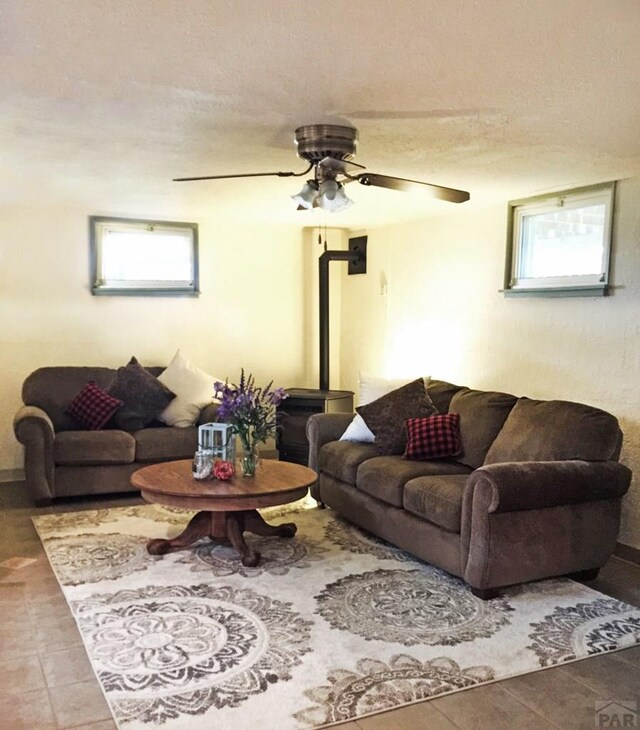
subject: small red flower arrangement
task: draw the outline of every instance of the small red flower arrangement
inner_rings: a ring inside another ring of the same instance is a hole
[[[213,475],[216,479],[223,480],[228,480],[232,478],[235,473],[235,467],[233,463],[219,459],[214,462],[213,469]]]

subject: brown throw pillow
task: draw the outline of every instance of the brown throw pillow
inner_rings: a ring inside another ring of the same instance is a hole
[[[436,413],[436,409],[426,391],[423,378],[420,378],[393,391],[370,403],[356,409],[375,436],[375,441],[378,452],[384,455],[403,454],[406,446],[407,438],[405,427],[405,421],[410,418],[421,418],[430,416]]]
[[[107,390],[110,395],[121,400],[124,404],[116,413],[113,419],[113,423],[117,428],[128,431],[138,430],[157,419],[170,402],[175,398],[175,394],[164,385],[148,371],[140,365],[136,358],[132,357],[127,365],[118,369],[116,379]]]

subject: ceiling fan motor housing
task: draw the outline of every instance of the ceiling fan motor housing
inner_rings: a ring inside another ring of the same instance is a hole
[[[355,155],[358,141],[358,133],[356,128],[346,126],[317,124],[301,126],[295,130],[294,137],[298,157],[316,165],[326,157],[342,160],[349,160]]]

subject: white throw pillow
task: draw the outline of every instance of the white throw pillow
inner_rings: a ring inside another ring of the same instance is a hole
[[[177,395],[162,413],[158,419],[170,426],[185,427],[193,426],[198,419],[201,409],[214,401],[213,394],[213,385],[216,380],[225,380],[213,377],[194,365],[178,349],[171,362],[157,379]]]
[[[340,440],[367,443],[372,443],[376,440],[373,432],[369,429],[364,420],[358,413],[355,416],[343,434],[340,438]]]
[[[391,379],[360,372],[359,377],[359,398],[358,405],[365,405],[374,401],[392,391],[416,379],[417,378],[397,378]]]
[[[365,405],[416,379],[414,378],[401,378],[389,379],[360,372],[359,377],[359,398],[358,405]],[[375,436],[360,415],[357,413],[339,440],[367,443],[375,443]],[[430,376],[424,377],[425,387],[427,386]]]

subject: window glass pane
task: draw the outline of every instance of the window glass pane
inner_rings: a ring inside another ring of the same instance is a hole
[[[106,230],[102,240],[102,273],[105,280],[110,282],[140,280],[165,281],[190,281],[192,269],[192,246],[190,236],[177,232],[143,231],[137,232]]]
[[[90,216],[92,282],[91,288],[92,294],[139,296],[198,296],[198,225],[194,223]]]
[[[609,182],[582,188],[551,193],[509,203],[509,229],[505,274],[505,295],[560,296],[602,296],[608,293],[611,244],[615,189],[615,182]]]
[[[601,274],[604,250],[606,206],[602,203],[580,207],[566,208],[523,216],[522,223],[522,241],[520,271],[520,277],[544,277]]]

